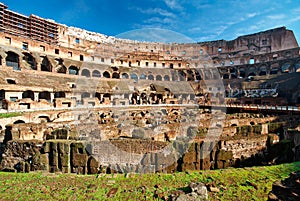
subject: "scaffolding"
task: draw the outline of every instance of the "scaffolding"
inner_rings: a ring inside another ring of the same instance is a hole
[[[0,31],[11,34],[19,36],[27,37],[31,39],[48,43],[52,44],[58,42],[58,24],[49,20],[44,19],[34,15],[30,15],[30,17],[8,10],[6,5],[0,3]]]

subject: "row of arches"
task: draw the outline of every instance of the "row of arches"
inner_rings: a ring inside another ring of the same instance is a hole
[[[46,99],[47,101],[51,101],[51,93],[47,91],[42,91],[44,92],[40,92],[38,93],[38,97],[39,101],[41,99]],[[35,95],[33,91],[29,90],[22,92],[22,99],[26,98],[30,98],[31,100],[35,100]],[[65,92],[61,91],[59,92],[55,92],[54,94],[54,98],[65,98],[66,96]]]
[[[300,71],[300,60],[294,61],[277,62],[275,67],[271,67],[269,62],[258,67],[252,65],[248,65],[245,67],[232,67],[228,68],[225,73],[219,69],[219,72],[214,72],[211,70],[203,69],[199,69],[177,70],[179,71],[173,70],[178,74],[174,76],[166,75],[139,74],[135,73],[123,73],[116,71],[105,71],[101,73],[100,70],[95,70],[91,71],[85,68],[80,71],[78,67],[74,65],[67,67],[64,64],[63,59],[59,58],[53,59],[55,60],[51,62],[47,56],[41,56],[40,70],[42,71],[62,73],[61,74],[80,75],[88,78],[92,77],[99,78],[126,79],[135,79],[133,80],[144,79],[162,81],[191,81],[205,79],[217,79],[221,77],[215,74],[220,73],[222,79],[229,79],[244,78],[250,76],[260,76],[276,74],[281,73],[287,73],[296,72]],[[6,65],[12,67],[16,70],[20,70],[20,56],[16,53],[9,50],[6,54]],[[34,70],[37,70],[37,64],[36,60],[30,53],[24,52],[23,55],[23,60],[26,61],[29,67]]]

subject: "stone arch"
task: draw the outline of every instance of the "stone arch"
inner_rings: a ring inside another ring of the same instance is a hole
[[[186,81],[186,74],[183,70],[179,70],[181,71],[178,71],[179,79],[181,81]]]
[[[46,91],[42,91],[44,92],[40,92],[38,96],[39,100],[41,99],[45,99],[50,102],[51,100],[51,96],[50,92]]]
[[[93,70],[92,73],[92,77],[101,77],[101,73],[97,70]]]
[[[130,76],[131,79],[138,80],[138,78],[137,74],[133,73],[131,73]]]
[[[32,70],[37,70],[37,63],[35,59],[30,53],[25,52],[23,53],[24,57],[23,55],[23,60],[29,65]]]
[[[24,91],[22,94],[22,99],[25,98],[29,98],[33,100],[34,100],[34,92],[30,90],[26,90],[28,91]]]
[[[251,72],[247,75],[250,76],[256,76],[255,72]]]
[[[170,76],[169,75],[165,75],[164,77],[164,81],[170,81]]]
[[[14,68],[12,69],[19,70],[20,66],[19,65],[19,55],[14,52],[10,51],[7,52],[6,61],[6,65],[9,66]]]
[[[78,75],[79,70],[78,67],[74,66],[70,66],[68,70],[69,74],[72,75]]]
[[[112,78],[115,79],[119,79],[120,78],[120,74],[118,72],[114,72],[112,75]]]
[[[89,98],[90,97],[90,93],[86,92],[83,92],[81,95],[81,99],[85,98]]]
[[[57,58],[56,60],[55,58],[56,64],[57,62],[55,69],[56,72],[59,73],[66,74],[67,70],[68,69],[64,66],[63,62],[63,59],[61,58]]]
[[[13,123],[14,124],[22,124],[26,122],[23,120],[18,120]]]
[[[154,76],[151,74],[149,75],[148,76],[148,80],[154,80]]]
[[[284,63],[281,67],[281,72],[284,73],[288,73],[292,71],[291,69],[291,65],[292,66],[290,62],[288,62]]]
[[[111,78],[111,74],[107,71],[106,71],[104,72],[103,73],[103,77],[107,78]]]
[[[87,173],[90,174],[96,174],[98,173],[99,163],[93,156],[91,156],[88,158],[87,165]]]
[[[66,97],[65,92],[61,91],[57,92],[55,92],[54,97],[55,98],[65,98]]]
[[[87,69],[83,69],[81,72],[81,76],[90,77],[90,71]]]
[[[256,76],[256,68],[254,67],[250,67],[248,71],[248,76]]]
[[[52,65],[49,60],[45,55],[42,60],[41,67],[41,71],[53,72],[52,71]]]
[[[246,72],[244,68],[239,68],[239,77],[244,78],[246,77]]]
[[[43,123],[50,122],[51,121],[49,117],[50,116],[42,115],[38,117],[38,119],[39,123]]]
[[[187,81],[194,81],[195,80],[194,76],[195,78],[194,72],[190,69],[188,69],[187,72]]]
[[[199,73],[196,69],[195,71],[195,76],[196,80],[201,80],[202,78],[200,72]]]
[[[56,73],[66,74],[67,70],[67,68],[63,65],[59,65],[56,71],[58,72]]]
[[[122,73],[121,77],[123,78],[121,79],[129,79],[129,75],[126,73]]]
[[[278,74],[279,70],[279,69],[275,67],[270,70],[270,75]]]
[[[296,62],[295,65],[295,72],[300,72],[300,60]]]
[[[146,79],[146,75],[145,74],[141,74],[140,77],[140,79]]]
[[[157,75],[156,77],[156,81],[162,81],[162,76],[161,75]]]
[[[229,79],[229,73],[228,75],[227,73],[223,75],[222,78],[225,79]]]
[[[259,75],[262,76],[267,75],[267,66],[266,65],[262,65],[259,69]]]

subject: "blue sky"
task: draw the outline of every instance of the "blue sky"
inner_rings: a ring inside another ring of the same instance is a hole
[[[128,37],[139,40],[142,35],[148,35],[145,40],[160,40],[159,37],[152,36],[149,38],[151,32],[159,31],[162,33],[161,37],[170,40],[169,42],[181,42],[180,40],[199,42],[223,39],[230,40],[242,35],[249,34],[281,26],[285,26],[289,29],[293,30],[300,44],[300,0],[293,0],[221,0],[124,0],[33,0],[2,0],[4,4],[8,5],[9,9],[27,15],[34,14],[44,18],[52,19],[59,23],[77,27],[111,36]],[[171,30],[167,33],[165,30]]]

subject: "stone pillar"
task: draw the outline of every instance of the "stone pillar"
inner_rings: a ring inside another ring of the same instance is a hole
[[[50,94],[51,103],[53,103],[54,99],[54,94],[56,93],[53,92],[51,93]]]
[[[39,92],[34,92],[34,101],[38,101],[39,97]]]
[[[262,124],[262,129],[261,134],[268,134],[268,124]]]

